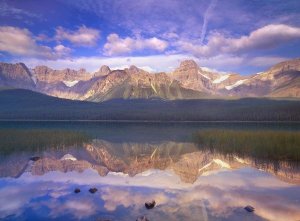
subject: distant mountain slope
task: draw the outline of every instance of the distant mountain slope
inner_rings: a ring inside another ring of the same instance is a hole
[[[235,73],[223,73],[212,71],[207,68],[198,66],[196,62],[192,60],[186,60],[181,62],[180,66],[170,73],[150,73],[132,65],[131,67],[123,70],[111,70],[108,66],[104,65],[97,71],[93,73],[88,73],[85,69],[75,70],[68,69],[58,70],[54,70],[45,66],[37,66],[31,70],[27,68],[25,64],[20,63],[14,64],[0,63],[0,86],[28,89],[57,97],[75,100],[84,100],[96,102],[100,102],[112,99],[146,99],[159,98],[167,100],[188,99],[200,99],[210,97],[300,97],[300,59],[294,59],[288,61],[282,62],[272,67],[267,71],[246,76]]]
[[[268,70],[251,76],[248,78],[241,84],[228,91],[228,95],[243,96],[254,96],[277,97],[300,97],[300,59],[295,59],[283,62],[282,62],[272,67]]]
[[[203,99],[199,100],[178,100],[170,101],[155,99],[136,99],[126,100],[120,99],[97,103],[82,101],[75,101],[57,98],[22,89],[12,89],[8,90],[0,90],[0,119],[25,119],[48,120],[124,120],[157,121],[291,121],[300,120],[300,101],[296,100],[285,100],[263,99],[252,98],[233,100]]]

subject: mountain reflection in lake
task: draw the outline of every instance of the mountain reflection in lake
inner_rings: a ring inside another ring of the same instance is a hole
[[[212,153],[210,148],[200,148],[194,141],[195,132],[209,130],[252,131],[262,130],[275,131],[300,131],[300,124],[224,124],[219,123],[199,124],[151,124],[115,123],[111,124],[86,122],[0,122],[0,129],[0,219],[9,220],[41,220],[45,219],[64,220],[134,220],[144,215],[150,220],[300,220],[300,168],[298,162],[258,159],[249,154],[242,157],[233,153],[227,155],[215,148]],[[158,205],[153,209],[148,211],[143,204],[153,198]],[[255,207],[255,213],[250,213],[243,209],[247,204]],[[92,195],[88,190],[93,186],[99,190]],[[42,157],[36,161],[29,160],[32,155]],[[82,192],[75,194],[74,188],[79,188]],[[297,154],[299,150],[292,149]]]

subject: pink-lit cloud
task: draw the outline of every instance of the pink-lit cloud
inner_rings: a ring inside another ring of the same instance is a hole
[[[198,57],[211,57],[222,54],[236,54],[247,53],[251,51],[258,50],[275,48],[291,41],[300,39],[300,28],[286,25],[282,24],[273,25],[268,25],[253,31],[248,35],[244,35],[240,37],[236,38],[228,37],[220,33],[213,33],[208,37],[208,41],[206,45],[202,45],[196,41],[180,40],[174,44],[175,46],[184,51],[189,52],[193,54]]]
[[[41,59],[52,60],[68,56],[71,53],[72,49],[64,46],[65,45],[60,44],[56,46],[52,49],[52,48],[44,45],[38,44],[36,40],[37,39],[28,29],[24,29],[16,27],[8,26],[0,26],[0,51],[6,52],[12,55],[23,57],[32,57]]]
[[[110,56],[113,55],[127,54],[132,52],[135,51],[140,51],[144,49],[151,49],[157,51],[162,52],[167,48],[168,44],[166,41],[159,39],[155,37],[149,38],[144,38],[140,37],[132,38],[131,37],[121,38],[116,34],[110,34],[107,38],[107,42],[104,46],[104,50],[105,54]]]
[[[16,27],[8,26],[1,26],[0,29],[0,51],[8,52],[9,53],[13,55],[25,56],[29,56],[45,58],[52,58],[53,56],[52,52],[50,47],[44,46],[37,44],[32,34],[28,29],[24,29]]]
[[[100,37],[100,31],[96,29],[90,28],[85,27],[87,26],[82,26],[77,29],[78,30],[73,31],[62,27],[57,27],[56,30],[56,34],[55,39],[59,41],[61,41],[65,40],[69,41],[75,45],[80,46],[85,46],[89,47],[91,46],[95,46]]]
[[[32,57],[49,60],[53,60],[67,56],[71,53],[71,49],[61,44],[57,45],[52,49],[51,47],[40,44],[36,41],[39,37],[34,36],[29,30],[11,26],[0,26],[0,51],[6,52],[10,54],[15,56],[28,57]]]

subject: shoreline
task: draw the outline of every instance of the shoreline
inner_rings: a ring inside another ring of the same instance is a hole
[[[39,119],[0,119],[0,123],[3,122],[94,122],[123,123],[297,123],[295,124],[300,123],[300,121],[237,121],[225,121],[227,120],[221,121],[223,120],[215,121],[178,121],[174,120],[170,121],[147,120],[83,120],[77,119],[79,120],[74,119],[68,120],[67,119],[63,120],[47,119],[43,120]]]

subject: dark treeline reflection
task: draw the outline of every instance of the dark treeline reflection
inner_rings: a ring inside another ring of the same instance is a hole
[[[80,132],[87,135],[91,138],[96,139],[101,139],[113,142],[134,142],[143,143],[167,141],[184,142],[192,142],[193,134],[199,131],[210,129],[214,130],[217,129],[225,129],[242,131],[245,130],[270,130],[275,131],[279,130],[292,131],[300,131],[300,123],[256,123],[252,122],[236,123],[213,122],[207,123],[203,122],[199,123],[164,123],[142,122],[139,123],[135,122],[107,122],[85,121],[6,121],[0,121],[0,129],[6,130],[9,129],[19,129],[30,130],[34,129],[39,130],[46,130],[50,129],[55,130],[71,131]]]

